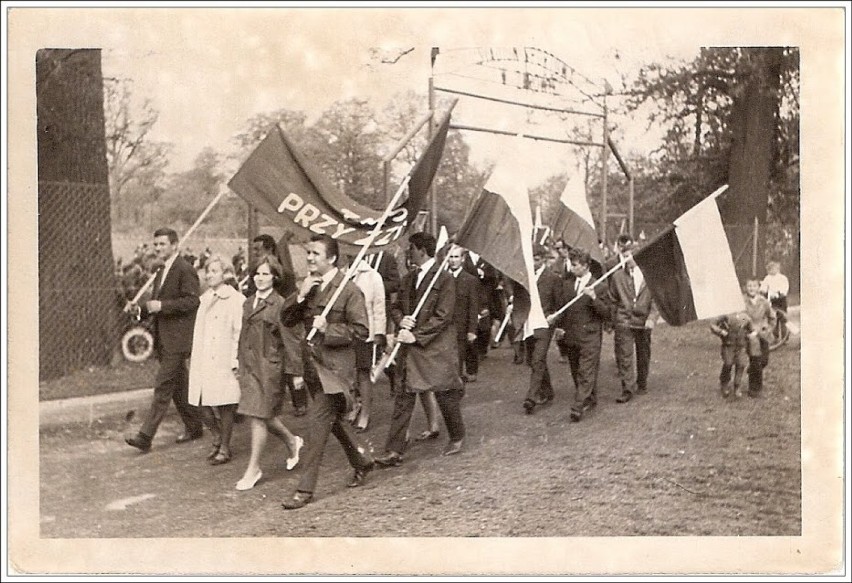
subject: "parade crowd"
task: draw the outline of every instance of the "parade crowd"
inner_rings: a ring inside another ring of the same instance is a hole
[[[353,469],[346,486],[359,487],[374,468],[401,465],[412,442],[440,438],[442,418],[449,438],[442,455],[462,453],[466,435],[462,409],[466,384],[475,382],[488,350],[506,341],[512,344],[515,364],[529,367],[529,387],[518,409],[529,415],[554,401],[560,377],[551,377],[548,362],[550,344],[556,343],[559,362],[569,364],[572,387],[565,387],[571,421],[580,422],[598,405],[597,385],[603,333],[612,333],[621,392],[616,401],[623,404],[654,389],[649,382],[652,336],[659,314],[642,272],[631,257],[637,245],[629,235],[619,235],[612,253],[601,266],[584,250],[560,242],[532,247],[538,293],[548,326],[533,329],[514,309],[514,284],[480,257],[452,243],[439,250],[435,238],[427,233],[411,234],[402,265],[390,250],[376,251],[351,266],[357,256],[342,254],[336,239],[316,234],[305,244],[307,273],[300,279],[280,259],[274,238],[265,234],[252,240],[251,266],[240,253],[229,260],[208,250],[198,258],[179,253],[177,232],[165,227],[154,232],[153,253],[141,247],[132,263],[120,268],[126,299],[133,298],[143,275],[157,269],[150,300],[126,303],[125,311],[152,321],[159,367],[151,407],[138,431],[125,439],[128,445],[146,453],[172,401],[185,425],[177,443],[200,439],[206,427],[213,439],[206,459],[215,466],[232,461],[231,439],[236,420],[247,419],[252,443],[236,490],[251,490],[263,477],[263,452],[270,434],[287,445],[286,469],[301,471],[296,491],[283,498],[284,509],[299,509],[312,501],[327,440],[334,434]],[[759,398],[768,361],[768,340],[775,323],[775,307],[785,308],[789,285],[775,262],[770,262],[766,279],[745,281],[743,311],[714,320],[709,330],[721,338],[720,394],[727,400],[741,397],[746,370],[748,395]],[[394,407],[382,451],[373,456],[360,436],[371,424],[376,374],[388,377]],[[288,396],[295,416],[309,415],[307,435],[296,435],[284,424],[282,413]],[[429,425],[425,432],[411,436],[411,419],[419,401]],[[598,282],[601,272],[617,267],[610,277]]]

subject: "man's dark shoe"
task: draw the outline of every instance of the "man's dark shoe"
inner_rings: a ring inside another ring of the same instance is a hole
[[[636,391],[636,394],[646,394],[648,391],[647,387],[638,387]]]
[[[311,502],[314,494],[307,492],[296,491],[292,498],[283,502],[282,503],[282,507],[289,510],[302,508]]]
[[[393,467],[401,465],[403,460],[401,455],[395,452],[391,451],[382,456],[374,458],[375,463],[383,467]]]
[[[130,437],[125,437],[125,442],[129,445],[138,449],[143,452],[148,452],[151,447],[151,440],[146,436],[140,433],[138,433]]]
[[[365,482],[367,474],[369,474],[374,468],[374,463],[370,463],[369,465],[359,469],[356,468],[350,480],[347,484],[347,487],[352,488],[361,486]]]
[[[570,413],[570,417],[571,421],[576,422],[582,421],[583,413],[584,412],[573,409],[572,409]]]
[[[545,405],[553,401],[554,400],[554,396],[555,395],[551,394],[545,397],[541,397],[536,400],[536,404],[539,405]]]
[[[523,407],[525,411],[526,414],[528,415],[532,414],[536,404],[533,400],[529,399],[525,399],[523,403]]]
[[[176,438],[175,442],[180,444],[199,439],[203,436],[203,430],[199,430],[195,432],[183,432]]]
[[[632,399],[633,395],[631,392],[625,391],[616,400],[617,403],[626,403],[630,401]]]
[[[436,439],[440,436],[440,430],[432,431],[427,430],[415,437],[415,441],[424,441]]]

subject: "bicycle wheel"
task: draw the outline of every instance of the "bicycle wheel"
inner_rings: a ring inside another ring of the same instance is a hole
[[[152,334],[145,328],[141,326],[135,326],[126,332],[121,339],[121,345],[122,353],[126,360],[137,363],[143,362],[149,358],[153,352],[154,342]]]
[[[769,350],[772,351],[783,345],[789,340],[790,332],[787,326],[787,318],[786,314],[783,310],[775,309],[776,323],[773,329],[773,334],[769,344]]]

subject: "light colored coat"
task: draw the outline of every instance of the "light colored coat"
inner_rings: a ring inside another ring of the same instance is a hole
[[[386,334],[387,326],[385,300],[385,288],[381,275],[362,260],[357,267],[352,280],[364,294],[365,303],[367,311],[369,332],[368,342],[373,342],[376,334]]]
[[[190,362],[188,402],[193,405],[214,406],[239,403],[240,390],[238,381],[232,369],[238,366],[237,357],[239,340],[242,324],[243,296],[229,285],[223,285],[217,290],[208,289],[200,297],[200,303],[194,325],[192,358]]]

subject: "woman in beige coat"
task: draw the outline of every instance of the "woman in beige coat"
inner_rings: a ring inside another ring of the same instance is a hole
[[[206,266],[205,278],[208,288],[200,297],[200,303],[194,324],[193,347],[189,373],[188,402],[201,408],[202,419],[214,436],[213,446],[208,456],[211,464],[216,465],[227,463],[231,458],[230,444],[235,412],[240,399],[240,389],[236,374],[238,369],[238,347],[242,323],[243,295],[225,282],[228,275],[233,276],[233,266],[217,254],[210,258]]]

